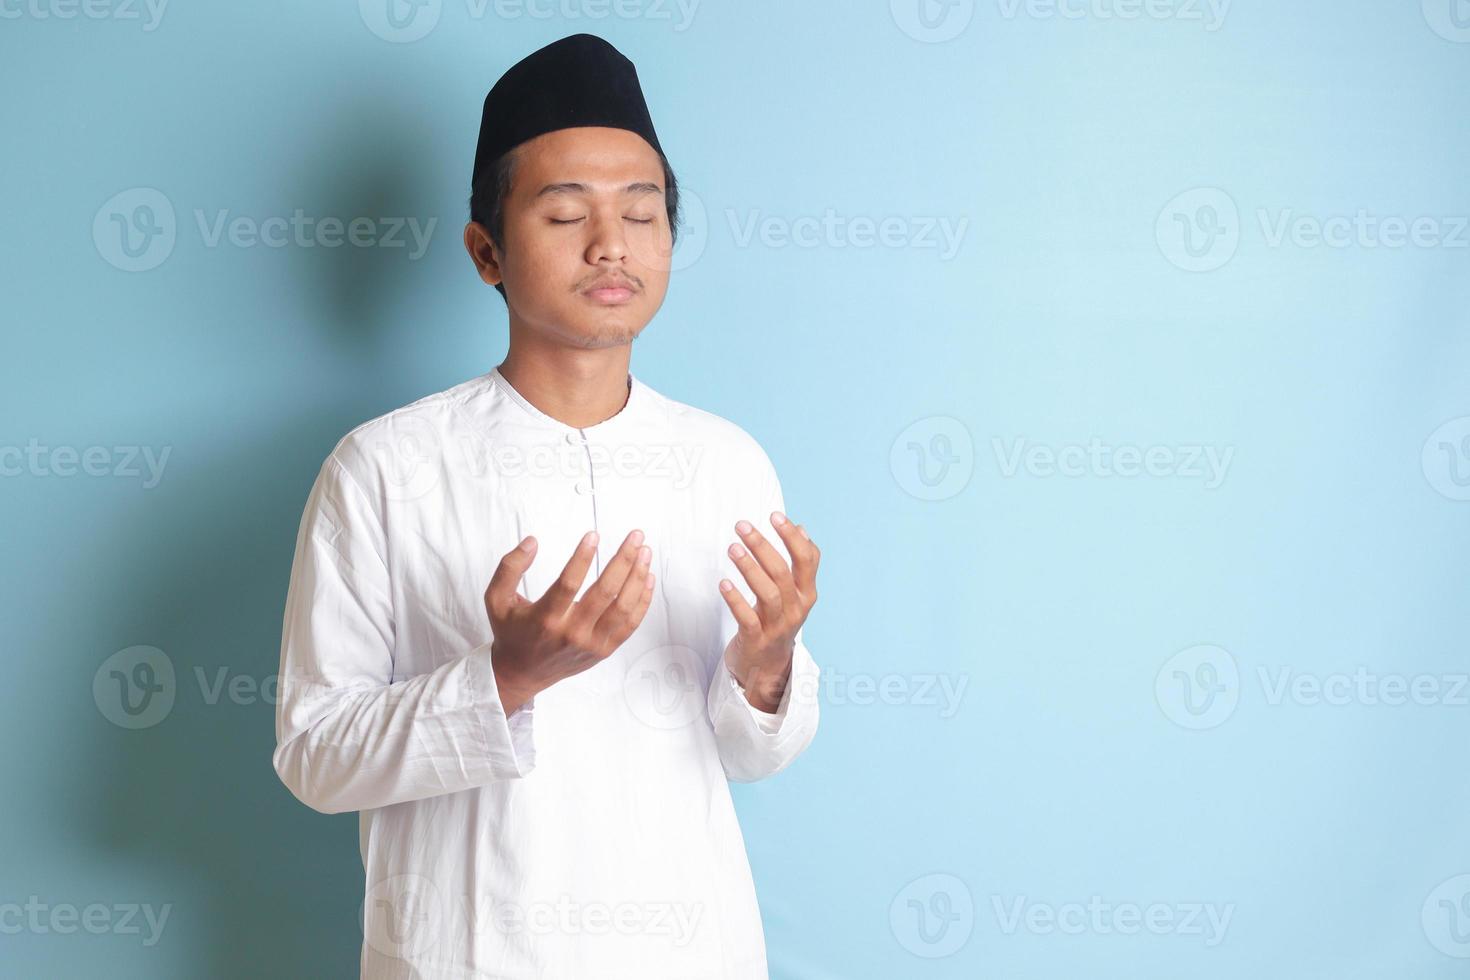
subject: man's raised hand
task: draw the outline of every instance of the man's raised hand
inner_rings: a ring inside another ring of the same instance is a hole
[[[537,542],[529,536],[501,559],[485,593],[485,604],[494,635],[490,655],[503,709],[509,715],[540,691],[565,678],[590,668],[614,652],[636,629],[648,609],[654,591],[654,575],[650,570],[651,548],[642,544],[643,533],[636,529],[629,534],[612,560],[579,600],[573,600],[596,555],[597,532],[585,534],[559,577],[540,599],[531,602],[517,592],[518,584],[534,559]]]
[[[738,521],[735,528],[747,547],[732,543],[728,553],[756,596],[757,605],[754,609],[727,578],[720,581],[720,591],[738,625],[738,632],[733,636],[724,653],[725,662],[744,687],[750,704],[771,714],[777,711],[789,679],[796,635],[817,600],[816,577],[821,553],[802,526],[792,524],[784,514],[772,511],[771,521],[793,559],[790,567],[773,545],[747,520]]]

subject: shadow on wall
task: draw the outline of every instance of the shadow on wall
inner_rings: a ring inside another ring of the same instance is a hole
[[[279,421],[279,406],[241,407],[238,430],[199,436],[194,450],[176,452],[168,473],[170,509],[148,500],[117,516],[115,537],[97,551],[96,582],[121,581],[128,593],[144,597],[123,630],[109,623],[103,629],[161,649],[174,667],[176,698],[165,719],[133,732],[104,722],[80,776],[82,833],[112,860],[156,868],[159,877],[192,882],[190,894],[149,899],[175,902],[163,941],[186,943],[196,958],[189,973],[216,978],[277,976],[356,977],[362,935],[359,918],[363,889],[356,814],[323,816],[297,801],[274,774],[274,677],[278,671],[281,623],[297,529],[311,484],[333,444],[357,422],[364,400],[346,385],[302,394],[303,416]],[[423,136],[413,118],[385,119],[381,103],[368,98],[333,115],[329,133],[313,141],[282,214],[299,207],[309,215],[431,215],[419,196],[430,183],[414,150]],[[381,248],[299,249],[286,267],[290,283],[246,282],[238,290],[246,297],[270,289],[299,287],[301,314],[355,360],[343,373],[386,378],[393,370],[387,339],[394,296],[413,292],[411,266]],[[204,323],[218,310],[192,312]]]
[[[430,240],[439,251],[461,257],[460,232],[468,215],[469,165],[463,176],[464,194],[448,214],[431,188],[456,181],[459,176],[426,172],[426,156],[419,148],[433,144],[435,135],[423,120],[403,113],[387,120],[383,106],[394,99],[360,97],[357,105],[332,117],[333,132],[313,142],[313,157],[303,162],[302,189],[294,195],[308,216],[341,218],[340,246],[301,249],[303,260],[291,271],[300,278],[295,285],[303,298],[303,313],[343,347],[372,356],[381,340],[405,327],[396,297],[417,295],[429,262],[425,255]],[[366,217],[355,234],[344,226]],[[374,244],[353,245],[353,233]],[[364,350],[364,342],[374,342],[374,350]]]

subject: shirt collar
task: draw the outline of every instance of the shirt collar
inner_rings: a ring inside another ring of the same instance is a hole
[[[539,410],[511,385],[496,366],[486,375],[492,386],[518,407],[539,425],[567,435],[579,433],[584,437],[603,436],[623,428],[635,421],[645,410],[650,399],[648,388],[636,377],[629,373],[629,394],[626,402],[621,410],[609,418],[590,426],[576,427],[560,421]]]

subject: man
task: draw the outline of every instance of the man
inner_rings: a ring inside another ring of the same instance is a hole
[[[765,451],[736,424],[660,395],[628,372],[632,342],[660,307],[667,287],[677,193],[631,63],[606,42],[582,33],[551,44],[510,69],[486,98],[472,182],[472,216],[463,240],[482,280],[503,292],[511,335],[506,360],[488,373],[365,423],[340,440],[319,471],[299,529],[283,628],[275,769],[296,797],[320,812],[358,811],[365,875],[363,978],[555,978],[559,980],[766,978],[759,907],[727,780],[752,781],[782,770],[811,742],[818,723],[817,670],[801,632],[816,597],[817,545],[784,515],[780,482]]]

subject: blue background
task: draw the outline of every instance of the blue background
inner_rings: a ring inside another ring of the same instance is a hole
[[[659,391],[734,419],[762,441],[780,471],[789,510],[824,548],[821,598],[805,634],[829,681],[818,739],[790,771],[737,792],[776,978],[1462,977],[1470,950],[1465,707],[1467,500],[1470,365],[1465,93],[1470,82],[1470,8],[1443,3],[1234,2],[1219,20],[1204,3],[1158,0],[1131,19],[1107,2],[932,6],[927,29],[911,3],[703,2],[688,17],[672,4],[517,6],[429,3],[396,35],[381,3],[169,4],[152,28],[142,6],[61,19],[56,0],[4,8],[5,131],[3,447],[112,447],[170,447],[161,480],[14,465],[1,480],[6,661],[0,903],[172,905],[162,936],[0,933],[0,969],[9,976],[355,976],[362,886],[355,815],[319,816],[294,800],[272,773],[273,706],[261,696],[207,702],[194,670],[262,683],[274,674],[294,535],[312,477],[336,439],[356,423],[490,369],[505,354],[504,304],[475,277],[460,243],[481,99],[503,68],[544,43],[579,30],[605,35],[635,60],[674,170],[695,203],[667,303],[636,344],[632,370]],[[292,216],[437,218],[426,254],[390,247],[208,244],[195,218]],[[91,691],[105,659],[134,644],[158,647],[177,668],[177,703],[161,723],[135,731],[110,723]],[[1272,695],[1279,677],[1331,680],[1356,671],[1437,685],[1427,704]],[[1016,902],[1061,914],[1092,900],[1163,907],[1176,926],[1128,933],[1107,916],[1067,931],[1008,920]],[[1128,476],[1105,464],[1008,466],[1014,446],[1068,453],[1091,442],[1173,452],[1174,468]],[[173,210],[174,244],[130,272],[112,221],[161,196]],[[1357,213],[1431,223],[1428,239],[1394,247],[1367,233],[1314,245],[1310,225]],[[1187,446],[1231,454],[1218,486],[1184,465]],[[1199,903],[1231,914],[1223,936],[1182,921]],[[967,686],[949,714],[922,689],[939,678]],[[796,245],[778,233],[832,212],[826,229]],[[862,225],[887,220],[893,234],[867,244]],[[1276,239],[1283,216],[1308,230]],[[952,252],[935,230],[964,228]]]

